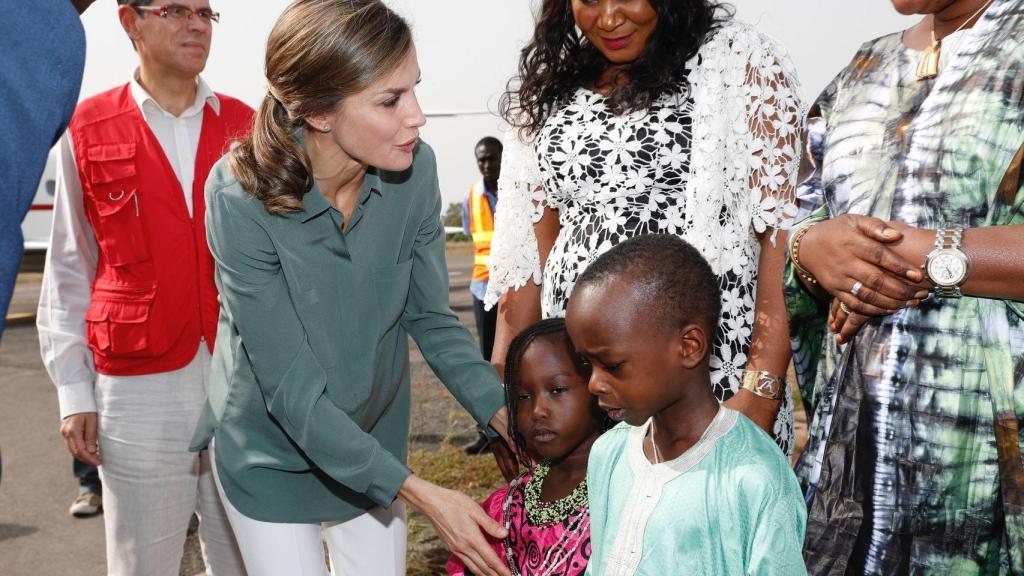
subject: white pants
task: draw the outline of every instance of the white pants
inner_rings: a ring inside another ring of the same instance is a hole
[[[152,375],[121,377],[98,375],[95,389],[99,426],[99,442],[103,463],[101,467],[108,573],[117,576],[178,576],[188,525],[194,511],[199,515],[202,552],[210,576],[245,575],[244,566],[212,476],[208,450],[198,454],[189,452],[188,447],[205,402],[211,356],[203,343],[192,362],[180,370]]]
[[[329,576],[404,576],[406,569],[406,523],[404,502],[397,501],[388,509],[378,507],[349,521],[336,523],[310,524],[264,522],[247,517],[234,507],[224,493],[214,465],[214,471],[217,487],[238,541],[249,576]],[[323,540],[327,543],[331,566],[329,572],[324,557]],[[215,446],[211,445],[211,461]]]

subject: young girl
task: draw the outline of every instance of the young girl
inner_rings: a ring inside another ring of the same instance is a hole
[[[518,335],[510,344],[506,369],[506,402],[510,414],[509,433],[516,443],[520,458],[527,470],[509,485],[494,492],[482,505],[487,513],[508,528],[507,539],[491,542],[514,575],[533,576],[578,576],[584,573],[591,553],[586,474],[591,445],[610,423],[587,388],[590,368],[575,352],[561,318],[538,321]],[[454,557],[447,565],[449,573],[456,576],[470,574]]]

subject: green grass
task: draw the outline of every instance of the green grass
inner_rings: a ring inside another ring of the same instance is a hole
[[[489,455],[467,456],[460,448],[443,441],[436,450],[412,450],[409,455],[409,467],[422,477],[436,484],[462,492],[480,502],[504,483],[493,457]],[[441,543],[428,519],[421,514],[410,510],[408,514],[408,536],[407,575],[418,576],[445,574],[444,565],[450,555]]]

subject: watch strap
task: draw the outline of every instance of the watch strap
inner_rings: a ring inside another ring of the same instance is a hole
[[[961,246],[963,233],[963,227],[948,227],[937,230],[935,245],[936,249],[948,249],[961,250]]]
[[[962,253],[961,245],[964,228],[957,226],[952,226],[939,229],[936,231],[935,246],[935,250],[954,250]],[[936,285],[934,291],[937,296],[945,298],[959,298],[963,295],[959,284],[952,286],[942,286]]]

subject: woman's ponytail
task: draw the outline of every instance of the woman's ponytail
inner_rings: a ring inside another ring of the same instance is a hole
[[[253,129],[251,135],[232,151],[229,162],[232,170],[242,187],[260,200],[271,215],[301,210],[302,197],[312,186],[308,157],[291,133],[301,126],[301,121],[293,121],[282,103],[269,93],[258,108]]]
[[[412,47],[411,31],[405,21],[379,0],[295,0],[285,9],[268,37],[265,65],[268,93],[258,108],[252,133],[229,156],[230,168],[243,188],[262,202],[269,213],[280,214],[302,210],[303,196],[313,185],[312,169],[309,158],[293,134],[305,126],[305,118],[320,114],[333,114],[344,99],[361,91],[396,68]]]

